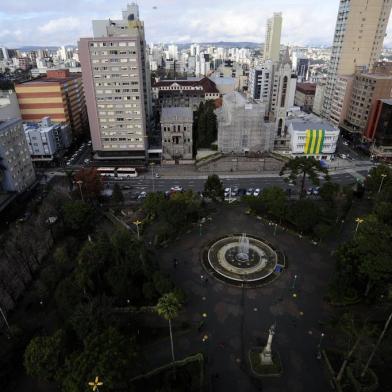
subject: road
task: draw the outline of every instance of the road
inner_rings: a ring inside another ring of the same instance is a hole
[[[204,187],[205,178],[167,178],[160,178],[152,179],[151,174],[147,174],[134,179],[118,181],[121,186],[131,186],[131,193],[137,193],[143,191],[147,192],[158,191],[164,192],[177,185],[182,186],[184,190],[190,189],[197,192],[202,191]],[[291,187],[277,174],[272,174],[267,177],[253,177],[251,176],[243,177],[230,176],[230,178],[222,177],[222,181],[225,187],[235,187],[247,189],[250,188],[258,188],[263,189],[268,187],[277,186],[287,189]],[[342,172],[331,176],[333,181],[342,185],[354,183],[357,178],[363,179],[369,171],[367,169],[358,171],[346,172]],[[107,183],[111,185],[115,182],[111,181]]]

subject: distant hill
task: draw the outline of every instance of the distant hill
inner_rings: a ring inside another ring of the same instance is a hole
[[[217,42],[203,42],[197,43],[201,46],[213,46],[227,48],[241,48],[258,49],[262,45],[261,43],[249,42],[234,42],[221,41]],[[189,47],[192,43],[186,43],[182,44],[176,44],[181,48],[185,47]]]
[[[41,50],[57,51],[60,46],[25,46],[17,48],[17,49],[23,52],[23,51],[25,52]],[[66,48],[75,48],[78,46],[74,45],[65,45]]]

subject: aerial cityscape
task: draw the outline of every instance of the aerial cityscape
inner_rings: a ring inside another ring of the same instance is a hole
[[[389,376],[392,348],[392,0],[268,1],[223,1],[213,5],[208,1],[102,2],[5,1],[0,12],[0,384],[3,392],[222,392],[329,392],[392,392]]]

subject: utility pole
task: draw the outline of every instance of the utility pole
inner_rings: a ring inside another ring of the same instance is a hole
[[[388,318],[386,322],[383,330],[379,337],[375,346],[363,370],[360,377],[363,378],[366,373],[371,362],[387,330],[392,319],[392,313],[391,313]]]
[[[0,312],[9,331],[11,334],[11,331],[8,321],[4,312],[1,306],[0,308]]]

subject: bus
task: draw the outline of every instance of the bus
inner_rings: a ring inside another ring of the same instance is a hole
[[[138,176],[137,170],[134,168],[122,168],[120,167],[119,169],[118,167],[116,172],[119,179],[134,178]]]
[[[98,167],[97,170],[98,174],[103,177],[114,177],[116,176],[115,172],[115,168],[109,167]]]

